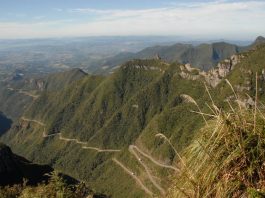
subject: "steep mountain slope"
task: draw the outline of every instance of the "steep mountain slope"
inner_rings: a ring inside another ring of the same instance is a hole
[[[87,75],[85,72],[80,69],[75,68],[77,69],[73,69],[66,71],[58,73],[55,73],[44,76],[40,76],[40,77],[36,76],[31,78],[29,77],[19,79],[21,80],[15,80],[7,82],[9,86],[16,90],[35,91],[44,91],[42,90],[49,91],[53,91],[60,90],[74,82],[81,79]]]
[[[1,122],[0,129],[0,136],[4,133],[8,131],[11,127],[12,123],[12,120],[7,118],[1,111],[0,113],[0,124]]]
[[[11,77],[0,83],[0,110],[6,114],[6,115],[14,120],[21,116],[21,115],[28,107],[33,101],[37,99],[42,92],[57,91],[61,90],[65,87],[76,81],[81,79],[87,75],[86,73],[79,69],[74,69],[65,72],[53,74],[41,77],[36,76],[30,78],[28,77],[24,78],[22,77],[18,79]]]
[[[81,81],[60,92],[45,93],[37,99],[18,124],[7,134],[2,138],[7,142],[19,153],[24,155],[37,162],[47,162],[55,167],[69,173],[75,177],[86,181],[98,191],[117,197],[123,197],[124,193],[130,197],[144,197],[146,193],[139,188],[134,187],[135,178],[128,180],[129,175],[112,160],[114,157],[131,170],[136,171],[134,165],[138,166],[141,173],[141,165],[128,150],[129,146],[137,141],[146,127],[151,124],[152,127],[161,116],[161,122],[166,125],[166,118],[171,114],[175,114],[175,118],[179,116],[179,123],[175,124],[172,118],[168,123],[169,133],[178,128],[179,132],[173,138],[180,138],[180,147],[187,143],[186,138],[192,134],[188,132],[189,129],[182,131],[187,122],[195,122],[190,113],[186,114],[186,109],[180,105],[182,100],[179,95],[186,91],[198,99],[203,91],[203,84],[199,83],[195,84],[178,76],[179,64],[170,65],[158,60],[135,60],[125,64],[114,74],[103,80],[88,76]],[[141,138],[146,147],[152,148],[153,144],[157,147],[157,158],[161,158],[161,164],[166,163],[170,164],[174,157],[166,151],[171,151],[168,146],[157,142],[153,143],[154,137],[147,138],[152,131],[146,129],[146,136]],[[161,167],[162,174],[166,175],[171,172]],[[148,184],[154,193],[159,193],[152,184]],[[122,186],[116,185],[115,180],[120,181]],[[141,179],[149,181],[143,174]],[[196,122],[195,126],[199,126],[201,122]],[[194,117],[200,120],[198,115]],[[158,152],[161,147],[162,152]],[[130,195],[131,190],[134,194]],[[111,170],[113,166],[117,167]],[[180,116],[182,112],[184,116]]]
[[[178,156],[168,142],[155,135],[161,133],[169,138],[175,148],[180,151],[189,144],[196,133],[204,124],[202,117],[191,111],[198,111],[211,112],[204,103],[212,103],[204,86],[207,75],[198,75],[199,71],[188,68],[189,75],[182,76],[183,66],[175,63],[170,65],[160,60],[135,60],[126,63],[112,75],[107,77],[88,76],[60,91],[43,93],[34,103],[12,129],[0,139],[9,144],[16,152],[38,163],[47,163],[60,170],[88,183],[93,188],[102,193],[116,197],[143,197],[155,195],[163,195],[169,185],[168,177],[178,170],[177,162]],[[235,65],[231,73],[226,76],[235,86],[240,93],[242,104],[249,104],[244,93],[246,91],[253,97],[254,84],[245,82],[249,80],[253,82],[254,72],[259,71],[260,80],[264,79],[263,75],[265,46],[261,46],[252,51],[243,54],[239,64]],[[227,108],[226,99],[234,100],[232,90],[221,78],[220,83],[213,89],[208,85],[214,99],[220,107]],[[201,109],[197,108],[189,97],[194,98]],[[259,97],[263,100],[262,86]],[[192,75],[199,76],[193,79]]]
[[[23,182],[23,178],[28,180],[29,184],[34,184],[47,180],[48,177],[43,174],[49,173],[53,170],[51,167],[43,165],[39,165],[30,163],[30,162],[23,158],[12,153],[11,149],[5,145],[1,143],[0,144],[0,186],[5,185],[11,185],[17,183],[21,183]]]
[[[9,147],[1,143],[0,144],[0,198],[19,197],[58,197],[59,195],[65,197],[82,198],[89,197],[103,198],[108,197],[102,194],[93,192],[93,191],[83,184],[72,178],[66,175],[57,172],[53,172],[53,169],[47,165],[43,165],[35,164],[13,153]]]
[[[174,175],[175,179],[167,197],[177,198],[188,197],[224,197],[265,197],[264,173],[264,143],[265,139],[264,134],[264,105],[265,97],[264,93],[265,67],[264,63],[265,46],[256,46],[256,50],[245,54],[244,60],[238,65],[234,69],[227,77],[234,87],[232,88],[226,82],[221,82],[217,88],[219,99],[215,96],[215,98],[210,106],[212,107],[212,119],[201,129],[199,134],[195,136],[192,142],[181,154],[180,172]],[[229,107],[220,106],[220,98],[225,98],[225,102],[229,103]],[[234,89],[233,94],[230,89]]]

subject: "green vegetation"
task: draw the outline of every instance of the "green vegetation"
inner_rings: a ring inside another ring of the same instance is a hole
[[[41,183],[35,186],[31,186],[27,185],[27,181],[25,179],[23,184],[17,184],[10,186],[8,186],[0,187],[0,197],[3,198],[58,198],[80,198],[95,197],[102,198],[106,196],[102,195],[97,195],[95,194],[86,187],[84,183],[82,183],[75,185],[68,185],[64,179],[58,174],[58,173],[55,172],[51,173],[49,181],[46,183]]]
[[[150,156],[161,163],[174,167],[178,165],[179,158],[173,148],[166,142],[155,135],[161,133],[168,138],[179,153],[193,142],[193,138],[200,137],[200,129],[211,129],[204,127],[205,123],[202,116],[193,112],[199,109],[193,104],[188,102],[183,95],[188,95],[195,99],[203,112],[211,114],[211,110],[207,107],[211,102],[202,79],[195,81],[181,78],[179,74],[180,70],[178,63],[168,64],[160,60],[132,60],[124,64],[112,75],[105,77],[88,75],[58,91],[46,91],[41,94],[24,114],[25,120],[21,119],[12,129],[0,139],[9,144],[15,152],[37,163],[48,163],[58,170],[68,174],[73,177],[85,182],[97,191],[115,197],[145,197],[146,193],[136,181],[135,177],[141,180],[144,185],[157,196],[161,195],[159,191],[149,178],[141,162],[145,162],[161,187],[166,190],[170,183],[169,178],[175,171],[154,164],[148,157],[144,156],[137,151],[142,161],[133,156],[128,150],[130,145],[135,145]],[[253,98],[256,92],[254,80],[255,72],[258,72],[258,94],[260,102],[264,101],[264,77],[262,71],[264,61],[265,47],[258,47],[255,51],[251,51],[245,54],[245,58],[236,67],[227,78],[236,88],[238,98],[235,97],[229,85],[224,81],[215,88],[208,88],[218,109],[228,110],[229,106],[225,100],[229,99],[233,101],[237,99],[244,103],[248,97],[245,92]],[[83,146],[94,147],[101,149],[117,149],[121,152],[99,152],[94,149],[84,149]],[[133,173],[129,174],[114,162],[113,158],[117,159]],[[77,139],[85,143],[81,144],[76,141],[65,141],[61,137]],[[247,186],[248,191],[255,194],[252,187]],[[245,82],[246,76],[251,80],[250,85]],[[44,138],[42,133],[55,135]],[[213,127],[214,120],[208,120],[209,125]],[[249,89],[242,89],[243,85]],[[245,71],[251,70],[251,73]]]
[[[193,128],[200,127],[202,123],[200,116],[196,116],[186,110],[194,107],[184,103],[180,96],[183,92],[198,98],[205,95],[203,82],[196,83],[183,79],[178,74],[180,65],[176,64],[169,65],[159,60],[134,60],[125,64],[114,74],[106,78],[93,76],[88,76],[59,92],[45,92],[34,103],[25,114],[24,117],[41,121],[46,124],[45,129],[47,134],[59,133],[68,138],[76,138],[82,141],[87,141],[89,146],[110,149],[121,149],[121,153],[98,153],[92,150],[84,150],[81,145],[60,140],[58,136],[44,139],[42,135],[44,127],[32,122],[21,121],[21,126],[15,128],[5,135],[2,139],[10,144],[17,153],[24,155],[35,162],[51,164],[55,168],[86,182],[95,190],[116,197],[130,196],[142,198],[145,194],[139,187],[135,187],[135,181],[112,161],[114,155],[134,172],[137,165],[139,169],[139,173],[144,181],[148,181],[145,175],[142,175],[143,169],[136,158],[127,151],[129,146],[137,142],[146,150],[157,159],[170,164],[174,161],[175,157],[168,145],[162,143],[155,138],[156,132],[162,132],[166,134],[171,134],[180,149],[189,143],[189,137],[193,137]],[[154,174],[158,172],[165,177],[172,172],[153,165],[151,161],[146,161],[152,168]],[[165,179],[161,184],[166,188],[169,181]],[[117,185],[114,181],[121,181],[121,186]],[[150,188],[156,191],[151,183]]]
[[[45,76],[36,76],[28,77],[17,80],[12,79],[7,79],[0,83],[0,109],[9,117],[14,121],[21,116],[38,96],[44,92],[53,92],[61,90],[73,83],[87,76],[82,70],[78,69],[73,69],[63,72],[49,75]]]
[[[131,59],[136,58],[144,59],[149,58],[154,58],[158,54],[164,60],[171,63],[176,61],[183,64],[188,63],[198,68],[206,70],[210,69],[219,62],[227,58],[228,58],[237,53],[247,51],[253,47],[265,42],[265,37],[258,37],[251,45],[243,47],[223,42],[219,42],[210,44],[201,44],[197,46],[194,46],[190,44],[177,44],[169,46],[158,46],[150,47],[146,48],[139,52],[134,54],[132,53],[122,53],[108,59],[104,64],[110,66],[110,70],[113,67]]]
[[[203,128],[200,131],[190,146],[183,150],[180,160],[180,172],[176,177],[174,184],[168,197],[265,197],[265,190],[264,186],[265,182],[264,162],[265,158],[265,133],[264,128],[265,122],[265,118],[262,112],[256,105],[253,109],[233,108],[228,111],[223,111],[219,109],[213,104],[214,113],[210,116],[214,118]]]
[[[46,165],[33,164],[33,163],[19,156],[12,153],[11,149],[7,146],[0,142],[0,198],[14,198],[18,197],[23,198],[52,198],[50,197],[59,198],[86,198],[90,195],[94,197],[107,197],[103,195],[96,194],[92,191],[82,182],[80,183],[74,179],[66,175],[60,174],[55,171],[50,167]]]

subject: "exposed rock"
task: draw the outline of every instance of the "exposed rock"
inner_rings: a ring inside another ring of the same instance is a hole
[[[182,71],[179,75],[183,78],[185,79],[192,80],[198,80],[200,77],[200,75],[192,75],[188,73],[186,73]]]
[[[216,87],[221,81],[224,78],[234,69],[235,65],[237,65],[244,56],[242,55],[234,55],[227,59],[225,60],[220,63],[218,63],[217,67],[210,70],[208,72],[202,71],[196,68],[192,68],[190,64],[181,65],[180,68],[181,71],[180,74],[181,77],[186,79],[195,80],[199,79],[201,75],[204,78],[207,83],[213,87]]]
[[[44,89],[44,82],[42,81],[37,81],[37,86],[39,90],[43,91]]]
[[[157,60],[161,60],[161,58],[159,54],[157,53],[155,56],[156,61]]]

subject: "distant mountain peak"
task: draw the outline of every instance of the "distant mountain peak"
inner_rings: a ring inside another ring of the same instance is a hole
[[[254,42],[253,44],[256,45],[265,43],[265,38],[262,36],[258,36]]]

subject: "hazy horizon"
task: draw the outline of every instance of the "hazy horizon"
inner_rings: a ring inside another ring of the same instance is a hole
[[[142,0],[128,1],[114,0],[112,1],[104,0],[97,2],[89,0],[88,1],[78,0],[59,0],[55,1],[49,0],[45,1],[35,0],[14,0],[6,1],[0,0],[1,4],[0,13],[0,39],[22,39],[84,37],[99,36],[169,36],[182,37],[186,40],[216,40],[220,39],[249,41],[260,35],[265,35],[264,19],[265,17],[265,2],[260,0],[217,0],[213,1],[205,0],[201,0],[197,1],[191,0],[186,1],[182,0]]]

